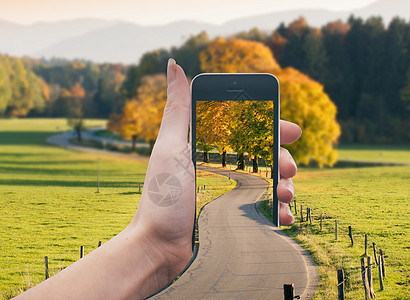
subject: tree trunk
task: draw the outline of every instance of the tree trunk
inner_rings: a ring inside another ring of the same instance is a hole
[[[132,135],[132,153],[136,152],[136,145],[137,137],[136,135]]]
[[[81,142],[82,142],[82,135],[81,128],[77,127],[76,129],[77,137],[78,141]]]
[[[226,151],[223,151],[222,156],[222,166],[225,167],[226,167],[227,163],[227,155]]]
[[[240,170],[244,170],[245,164],[245,158],[243,153],[239,154],[238,153],[237,164],[237,169]]]
[[[258,158],[256,155],[256,157],[252,159],[253,167],[253,173],[258,173]]]
[[[203,161],[206,163],[209,163],[209,153],[206,151],[204,151]]]

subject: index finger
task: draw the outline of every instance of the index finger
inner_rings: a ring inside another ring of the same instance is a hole
[[[280,120],[280,144],[288,144],[292,143],[298,139],[301,136],[302,132],[301,128],[296,124],[288,121]]]

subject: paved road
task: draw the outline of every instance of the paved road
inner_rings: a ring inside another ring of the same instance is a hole
[[[265,181],[254,176],[236,172],[232,172],[230,177],[237,181],[237,187],[207,205],[203,210],[199,220],[199,233],[200,246],[197,258],[183,275],[172,285],[157,295],[152,299],[283,299],[283,283],[294,283],[296,294],[302,295],[302,299],[308,299],[313,293],[318,278],[316,268],[305,250],[298,245],[280,231],[271,227],[266,219],[256,211],[254,202],[265,192],[267,185]],[[227,176],[228,171],[208,167],[201,169]]]
[[[318,276],[316,268],[311,258],[305,250],[279,230],[272,227],[270,222],[256,210],[255,203],[266,190],[267,182],[257,177],[241,173],[231,172],[231,177],[238,183],[235,188],[207,205],[203,210],[199,219],[199,237],[200,245],[197,257],[189,268],[175,283],[152,298],[157,299],[283,299],[283,283],[294,283],[296,295],[301,295],[302,299],[309,299],[313,293],[318,281]],[[129,155],[71,145],[68,140],[72,137],[72,133],[64,133],[48,138],[49,143],[76,150],[130,157]],[[204,170],[227,176],[229,171],[206,167],[199,167]]]

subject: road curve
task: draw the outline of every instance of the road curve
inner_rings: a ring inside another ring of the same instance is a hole
[[[315,265],[306,251],[278,229],[272,227],[264,216],[260,215],[255,208],[255,203],[266,190],[267,183],[258,177],[238,172],[231,172],[231,177],[238,183],[235,188],[207,205],[203,210],[199,219],[199,237],[200,245],[197,257],[189,268],[175,283],[151,299],[283,299],[283,283],[294,283],[296,295],[301,295],[303,299],[308,299],[314,292],[318,277]],[[229,171],[206,167],[199,167],[203,170],[227,176]]]

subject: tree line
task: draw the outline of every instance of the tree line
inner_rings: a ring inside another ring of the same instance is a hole
[[[323,90],[322,85],[292,67],[281,68],[273,56],[270,48],[260,42],[234,38],[228,39],[218,38],[208,43],[196,56],[199,58],[198,65],[200,72],[240,72],[244,73],[261,72],[274,74],[278,77],[281,84],[280,92],[282,112],[281,116],[300,125],[304,134],[298,142],[287,146],[292,152],[296,161],[307,164],[314,160],[319,166],[327,165],[332,166],[337,160],[337,153],[334,148],[340,133],[340,128],[335,118],[336,114],[336,107]],[[216,148],[222,156],[222,164],[226,158],[226,152],[232,150],[239,154],[239,161],[238,166],[241,170],[244,165],[245,153],[257,163],[257,157],[263,157],[267,163],[272,163],[272,150],[273,145],[272,126],[272,120],[273,108],[261,103],[259,104],[219,102],[198,103],[197,118],[197,145],[200,150],[206,152]],[[121,113],[111,115],[108,128],[128,139],[132,139],[134,145],[137,139],[143,139],[152,143],[158,133],[159,126],[166,100],[166,78],[164,74],[154,74],[141,77],[140,82],[132,100],[127,101]],[[152,52],[153,56],[161,52]]]
[[[54,59],[50,60],[12,57],[7,55],[0,55],[0,116],[9,117],[39,116],[46,117],[70,117],[107,118],[112,112],[122,109],[125,99],[120,89],[125,77],[126,68],[120,64],[96,64],[84,61],[69,61],[62,59]]]
[[[342,129],[340,143],[388,143],[401,144],[410,142],[410,118],[408,118],[410,107],[410,22],[395,17],[386,27],[380,17],[371,17],[365,20],[351,16],[347,22],[339,21],[331,22],[320,28],[310,27],[303,17],[287,25],[282,24],[275,30],[269,33],[255,28],[247,32],[241,32],[228,38],[233,38],[260,42],[269,48],[281,67],[292,67],[307,75],[324,86],[324,91],[337,106],[337,119]],[[138,66],[131,66],[128,70],[122,89],[127,98],[136,97],[142,76],[165,72],[166,60],[173,56],[191,78],[202,71],[199,54],[212,42],[205,31],[200,34],[190,38],[184,45],[167,50],[163,49],[146,53],[142,58]]]
[[[284,71],[287,66],[299,71],[298,76],[303,73],[323,86],[325,92],[337,106],[337,121],[341,124],[342,131],[340,143],[410,143],[410,120],[408,116],[410,108],[410,23],[396,17],[386,26],[380,17],[371,17],[365,20],[351,16],[347,22],[335,21],[327,24],[321,28],[311,27],[302,17],[287,25],[282,24],[271,32],[261,31],[255,28],[247,32],[241,32],[224,40],[228,41],[232,40],[253,41],[268,47],[276,62]],[[143,78],[150,75],[165,74],[167,59],[172,56],[182,66],[190,78],[203,71],[200,54],[218,39],[212,41],[205,31],[189,38],[182,46],[148,52],[140,60],[138,65],[124,66],[117,64],[96,64],[85,61],[68,61],[60,59],[38,60],[0,55],[0,116],[53,116],[81,115],[85,117],[98,117],[107,118],[113,113],[118,117],[128,101],[140,99],[139,92],[144,82]],[[228,73],[234,69],[224,69]],[[245,63],[237,59],[238,64]]]

